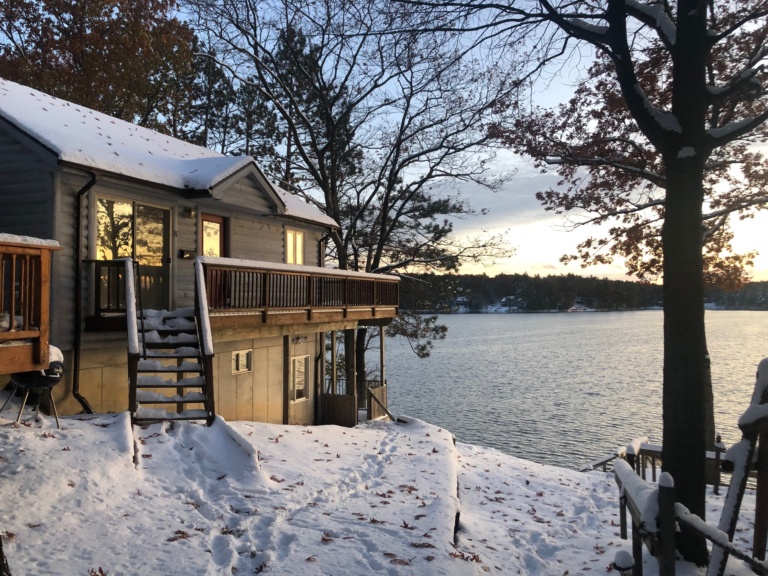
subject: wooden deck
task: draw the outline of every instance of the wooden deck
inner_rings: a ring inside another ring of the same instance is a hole
[[[386,324],[399,313],[399,277],[377,275],[315,267],[282,265],[263,262],[236,265],[203,263],[210,318],[212,328],[247,328],[265,324],[288,325],[354,320],[364,324]]]
[[[49,357],[50,268],[51,252],[60,249],[54,246],[0,241],[0,374],[5,374],[43,369],[48,367]]]

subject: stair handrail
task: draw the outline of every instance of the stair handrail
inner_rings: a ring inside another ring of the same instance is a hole
[[[136,306],[136,288],[134,270],[134,264],[132,258],[125,258],[125,269],[126,309],[126,316],[128,340],[128,348],[129,354],[139,355],[140,351],[138,339],[137,311]],[[144,353],[146,357],[146,349]]]
[[[209,308],[208,304],[205,277],[205,271],[203,263],[200,257],[196,257],[194,262],[195,270],[195,315],[199,322],[200,338],[203,354],[207,356],[212,356],[214,355],[210,321],[208,313]]]
[[[142,300],[142,298],[140,268],[138,261],[134,262],[135,276],[135,280],[138,284],[136,291],[138,306],[138,316],[140,320],[141,326],[140,332],[142,341],[142,358],[147,359],[146,333],[145,326],[145,317]]]

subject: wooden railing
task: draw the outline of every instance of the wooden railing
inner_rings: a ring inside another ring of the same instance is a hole
[[[125,260],[93,260],[95,285],[94,298],[96,315],[115,314],[126,314],[126,293]]]
[[[309,312],[310,316],[315,311],[366,309],[371,316],[375,316],[377,309],[386,309],[385,316],[395,316],[399,303],[399,278],[391,276],[376,275],[329,269],[272,264],[264,262],[249,262],[245,264],[230,265],[222,258],[213,263],[208,259],[202,258],[209,309],[213,312],[222,311],[259,311],[267,314],[271,311],[300,310]]]
[[[0,373],[20,372],[39,369],[48,365],[49,337],[50,274],[51,252],[59,249],[58,246],[9,242],[0,242]]]

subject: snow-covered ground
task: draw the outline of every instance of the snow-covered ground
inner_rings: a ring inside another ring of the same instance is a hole
[[[0,533],[13,575],[79,575],[104,573],[110,576],[144,574],[216,575],[223,574],[340,575],[387,574],[522,574],[565,575],[606,573],[618,549],[630,550],[630,543],[619,539],[617,489],[611,474],[577,472],[518,459],[493,450],[465,444],[454,445],[450,432],[414,419],[404,424],[375,422],[353,429],[217,421],[209,428],[195,423],[163,424],[132,428],[127,413],[63,418],[61,431],[48,416],[36,421],[28,410],[20,427],[14,424],[16,400],[0,416]],[[751,522],[744,520],[738,537],[745,546],[751,545]],[[680,561],[677,573],[685,576],[704,573]],[[644,569],[647,576],[659,574],[654,559],[646,556]],[[732,561],[727,574],[746,575],[752,572]],[[742,509],[754,512],[754,497],[748,493]],[[719,517],[719,499],[712,502],[710,521]],[[457,510],[460,514],[456,541],[454,535]]]

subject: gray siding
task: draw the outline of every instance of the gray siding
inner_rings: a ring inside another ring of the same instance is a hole
[[[180,249],[197,256],[202,248],[197,245],[197,232],[200,221],[200,213],[191,202],[187,204],[181,204],[176,208],[174,218],[175,225],[171,239],[171,258],[175,276],[174,287],[174,302],[176,307],[194,307],[194,268],[193,259],[182,259],[179,254]],[[196,213],[195,218],[188,218],[185,213],[186,208],[194,208]]]
[[[67,172],[59,172],[54,177],[55,221],[55,237],[62,249],[53,256],[53,264],[51,310],[52,343],[65,350],[71,350],[74,344],[76,283],[76,268],[87,255],[87,251],[77,252],[77,192],[90,181],[90,176],[81,173]],[[83,199],[83,207],[81,223],[83,237],[87,237],[88,229],[87,213],[88,199],[86,195]],[[86,294],[88,278],[84,275],[80,289]]]
[[[253,175],[249,175],[236,179],[223,185],[216,195],[221,194],[221,201],[229,206],[243,208],[262,213],[272,213],[275,209],[275,205],[273,201],[258,183]]]
[[[235,215],[231,221],[231,257],[284,263],[284,231],[282,223],[273,218],[264,218]]]
[[[2,207],[0,211],[0,232],[38,237],[49,239],[53,237],[53,209],[52,176],[54,165],[46,162],[39,156],[35,154],[0,123],[0,200]]]

